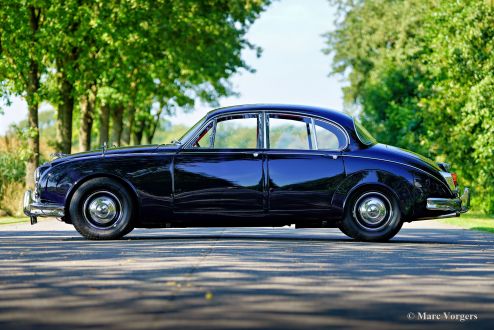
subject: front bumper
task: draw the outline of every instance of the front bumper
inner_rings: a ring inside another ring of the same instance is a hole
[[[429,210],[443,211],[447,211],[459,213],[464,213],[468,211],[470,207],[470,192],[469,188],[465,188],[462,196],[455,198],[428,198],[426,208]]]
[[[29,190],[25,192],[23,202],[23,208],[24,214],[31,218],[31,224],[35,224],[37,221],[37,217],[56,217],[60,218],[64,216],[64,206],[62,205],[51,203],[42,203],[33,199],[32,192]]]

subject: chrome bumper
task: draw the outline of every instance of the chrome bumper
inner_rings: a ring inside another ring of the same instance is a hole
[[[34,200],[32,194],[33,193],[29,190],[25,192],[23,202],[23,210],[25,215],[31,217],[31,224],[35,224],[37,221],[37,217],[64,217],[64,209],[63,205],[56,204],[52,203],[42,203]]]
[[[455,212],[460,213],[464,213],[468,211],[470,207],[470,192],[469,188],[465,188],[463,193],[461,197],[448,199],[449,198],[428,198],[426,207],[428,210],[447,211]]]

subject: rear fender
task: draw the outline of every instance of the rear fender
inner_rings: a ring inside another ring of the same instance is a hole
[[[393,195],[399,203],[400,210],[404,219],[410,219],[413,215],[414,204],[413,187],[413,176],[408,177],[408,175],[404,176],[377,169],[363,170],[352,174],[346,177],[340,184],[336,190],[332,200],[332,206],[337,209],[343,212],[350,197],[355,193],[366,190],[374,189],[386,191]]]

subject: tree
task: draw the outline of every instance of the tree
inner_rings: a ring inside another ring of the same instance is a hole
[[[332,55],[332,73],[343,75],[350,85],[344,89],[345,100],[360,110],[360,118],[381,142],[393,144],[420,152],[438,160],[451,162],[458,173],[462,184],[474,186],[473,205],[482,211],[494,213],[494,167],[491,154],[494,149],[494,102],[491,96],[494,89],[494,7],[487,1],[481,0],[461,2],[443,0],[431,1],[409,0],[367,0],[362,1],[330,1],[340,8],[341,18],[337,23],[336,30],[326,35],[328,47],[326,53]]]
[[[494,213],[494,97],[494,2],[478,0],[466,2],[456,2],[440,1],[441,5],[430,16],[427,27],[428,35],[432,51],[425,58],[432,82],[432,96],[423,101],[430,139],[437,144],[433,146],[439,154],[443,154],[456,165],[459,174],[475,187],[474,202],[478,209],[490,213]]]
[[[0,7],[0,87],[4,96],[10,93],[16,95],[24,96],[28,106],[28,121],[29,125],[27,133],[28,141],[28,149],[26,153],[26,184],[28,188],[34,188],[34,172],[39,163],[39,139],[38,112],[39,104],[42,98],[41,83],[41,75],[46,71],[42,61],[44,54],[43,40],[39,37],[43,32],[45,21],[45,8],[42,1],[28,1],[27,3],[11,2],[3,3]]]
[[[241,50],[245,48],[256,49],[244,37],[250,25],[269,2],[269,0],[256,0],[247,2],[239,0],[195,1],[164,0],[151,2],[145,1],[125,1],[117,2],[73,0],[51,4],[47,14],[52,35],[48,57],[55,69],[52,98],[58,109],[58,148],[65,153],[70,152],[72,143],[72,118],[78,104],[81,112],[80,139],[85,142],[80,143],[81,149],[89,148],[89,132],[97,105],[100,104],[100,142],[108,141],[110,129],[114,138],[129,145],[131,136],[134,143],[140,143],[143,136],[151,137],[149,128],[156,127],[156,116],[150,115],[155,103],[160,103],[169,108],[175,106],[192,106],[197,98],[214,104],[219,97],[232,93],[227,78],[242,69],[250,69],[241,58]],[[110,99],[98,102],[99,92],[94,92],[105,88],[114,92]],[[129,126],[123,128],[124,122]]]
[[[364,125],[369,128],[379,141],[410,149],[431,156],[426,137],[426,130],[423,121],[420,101],[430,95],[430,85],[425,67],[421,64],[419,58],[430,51],[430,47],[424,39],[424,21],[432,6],[431,2],[419,0],[402,1],[384,0],[372,0],[370,1],[332,1],[333,4],[338,4],[344,18],[337,23],[336,30],[326,34],[328,47],[324,52],[333,56],[331,74],[342,74],[349,83],[344,89],[345,101],[361,110],[359,116]]]

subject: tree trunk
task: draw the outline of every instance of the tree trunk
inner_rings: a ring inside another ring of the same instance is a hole
[[[163,110],[163,106],[162,108],[161,104],[157,113],[154,121],[149,123],[145,132],[146,142],[147,144],[151,144],[157,129],[160,124],[161,115]]]
[[[32,57],[29,63],[29,80],[27,86],[27,95],[26,99],[28,104],[28,124],[29,128],[28,141],[28,150],[30,151],[26,166],[26,187],[29,189],[34,189],[35,182],[34,179],[34,173],[39,164],[39,155],[40,151],[39,138],[39,126],[38,113],[39,103],[37,95],[40,85],[39,69],[38,64]],[[39,30],[40,10],[33,7],[34,6],[29,6],[30,18],[30,25],[33,35],[33,44],[36,42],[35,37],[36,39],[35,33]]]
[[[132,141],[130,142],[134,145],[140,145],[142,140],[143,134],[145,127],[145,122],[141,120],[137,120],[139,121],[136,121],[136,127],[134,127],[132,137]]]
[[[71,154],[72,136],[72,121],[74,105],[73,88],[72,84],[68,81],[62,69],[61,94],[62,101],[58,107],[57,118],[57,149],[61,152],[67,154]]]
[[[110,109],[109,105],[105,103],[101,105],[100,127],[99,144],[103,145],[106,141],[108,145],[109,133],[109,125],[110,113]]]
[[[91,137],[93,121],[93,115],[95,107],[96,97],[96,87],[94,84],[88,91],[85,95],[82,95],[80,103],[81,113],[81,120],[79,134],[79,147],[80,151],[87,151],[91,149]]]
[[[126,125],[125,126],[123,131],[121,141],[122,139],[122,144],[126,145],[130,145],[131,141],[132,132],[134,127],[134,117],[135,111],[131,105],[129,103],[129,105],[126,112],[125,117],[128,118],[128,124]]]
[[[81,95],[80,106],[80,112],[81,119],[79,131],[79,149],[81,152],[90,150],[91,133],[92,125],[93,120],[87,94]]]
[[[119,104],[112,109],[112,124],[111,145],[115,144],[120,147],[122,134],[123,126],[123,119],[124,107],[120,104]]]
[[[29,127],[28,142],[29,158],[27,159],[26,170],[26,187],[29,189],[33,189],[35,184],[34,179],[34,173],[39,164],[39,138],[38,115],[38,102],[34,100],[36,97],[27,97],[31,99],[28,105],[28,119]]]

